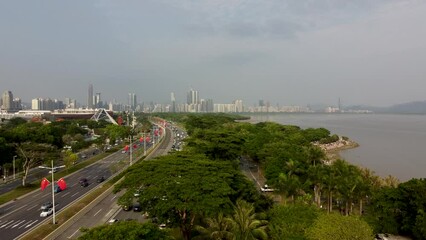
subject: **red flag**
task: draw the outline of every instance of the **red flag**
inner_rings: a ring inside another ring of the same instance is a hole
[[[43,178],[41,182],[41,190],[43,190],[51,183],[45,178]]]
[[[146,138],[146,142],[150,142],[150,137],[148,135]]]
[[[157,136],[158,136],[158,132],[157,128],[154,132],[154,135]]]
[[[143,142],[144,140],[142,136],[140,139],[140,142]]]
[[[57,182],[58,185],[61,190],[65,190],[67,187],[65,180],[62,178],[60,178]]]
[[[135,145],[134,143],[133,148],[136,149],[137,147],[136,143]]]
[[[129,149],[129,146],[127,144],[124,149],[126,151],[130,150]]]

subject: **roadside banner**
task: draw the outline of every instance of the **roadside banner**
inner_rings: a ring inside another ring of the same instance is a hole
[[[60,178],[57,182],[58,185],[61,190],[65,190],[67,187],[65,180],[62,178]]]
[[[45,178],[43,178],[41,182],[41,190],[43,190],[50,184],[49,180],[48,180]]]

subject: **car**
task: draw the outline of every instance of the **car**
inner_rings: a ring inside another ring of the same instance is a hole
[[[58,193],[62,191],[62,190],[56,183],[54,186],[54,193]]]
[[[119,220],[115,218],[111,218],[108,222],[110,224],[112,224],[118,222]]]
[[[127,205],[123,205],[122,208],[124,211],[130,211],[132,209],[132,205],[131,205],[125,204]]]
[[[99,176],[101,177],[97,178],[97,182],[100,183],[104,181],[105,180],[104,176]]]
[[[276,189],[268,188],[270,187],[266,184],[265,183],[264,187],[261,187],[261,191],[264,192],[274,192],[275,190]]]
[[[45,202],[47,203],[43,203],[41,206],[41,210],[43,210],[48,209],[53,207],[53,206],[52,202]]]
[[[140,195],[140,190],[136,190],[133,195],[135,196],[133,197],[139,197]]]
[[[133,206],[133,211],[136,212],[140,212],[141,211],[141,207],[140,203],[135,203]]]
[[[57,168],[54,168],[51,170],[49,170],[49,173],[52,173],[53,170],[53,173],[56,173],[58,171]]]
[[[79,180],[80,186],[84,187],[87,187],[89,184],[87,179],[86,178],[82,178]]]
[[[125,153],[127,152],[124,150],[122,150],[123,155]]]
[[[53,208],[49,208],[45,209],[40,213],[40,217],[46,217],[52,214],[53,212]]]

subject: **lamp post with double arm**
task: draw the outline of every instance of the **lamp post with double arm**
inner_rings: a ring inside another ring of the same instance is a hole
[[[48,169],[50,169],[52,177],[51,186],[52,184],[52,204],[53,204],[52,208],[53,220],[53,224],[56,224],[55,217],[55,199],[54,192],[55,194],[54,174],[55,170],[61,168],[65,167],[65,165],[58,166],[54,167],[54,164],[52,159],[51,161],[51,167],[39,166],[39,168]]]

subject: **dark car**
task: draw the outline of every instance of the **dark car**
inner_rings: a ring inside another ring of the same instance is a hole
[[[135,203],[133,206],[133,211],[136,212],[140,212],[141,211],[141,207],[140,203]]]
[[[54,193],[58,193],[62,191],[62,190],[56,183],[54,186]]]
[[[41,210],[43,210],[48,209],[53,207],[53,206],[52,202],[47,202],[43,204],[42,203]]]
[[[84,187],[87,187],[89,184],[87,179],[86,178],[82,178],[79,180],[80,186]]]
[[[106,179],[102,176],[98,178],[97,177],[97,182],[100,183],[104,181]]]

